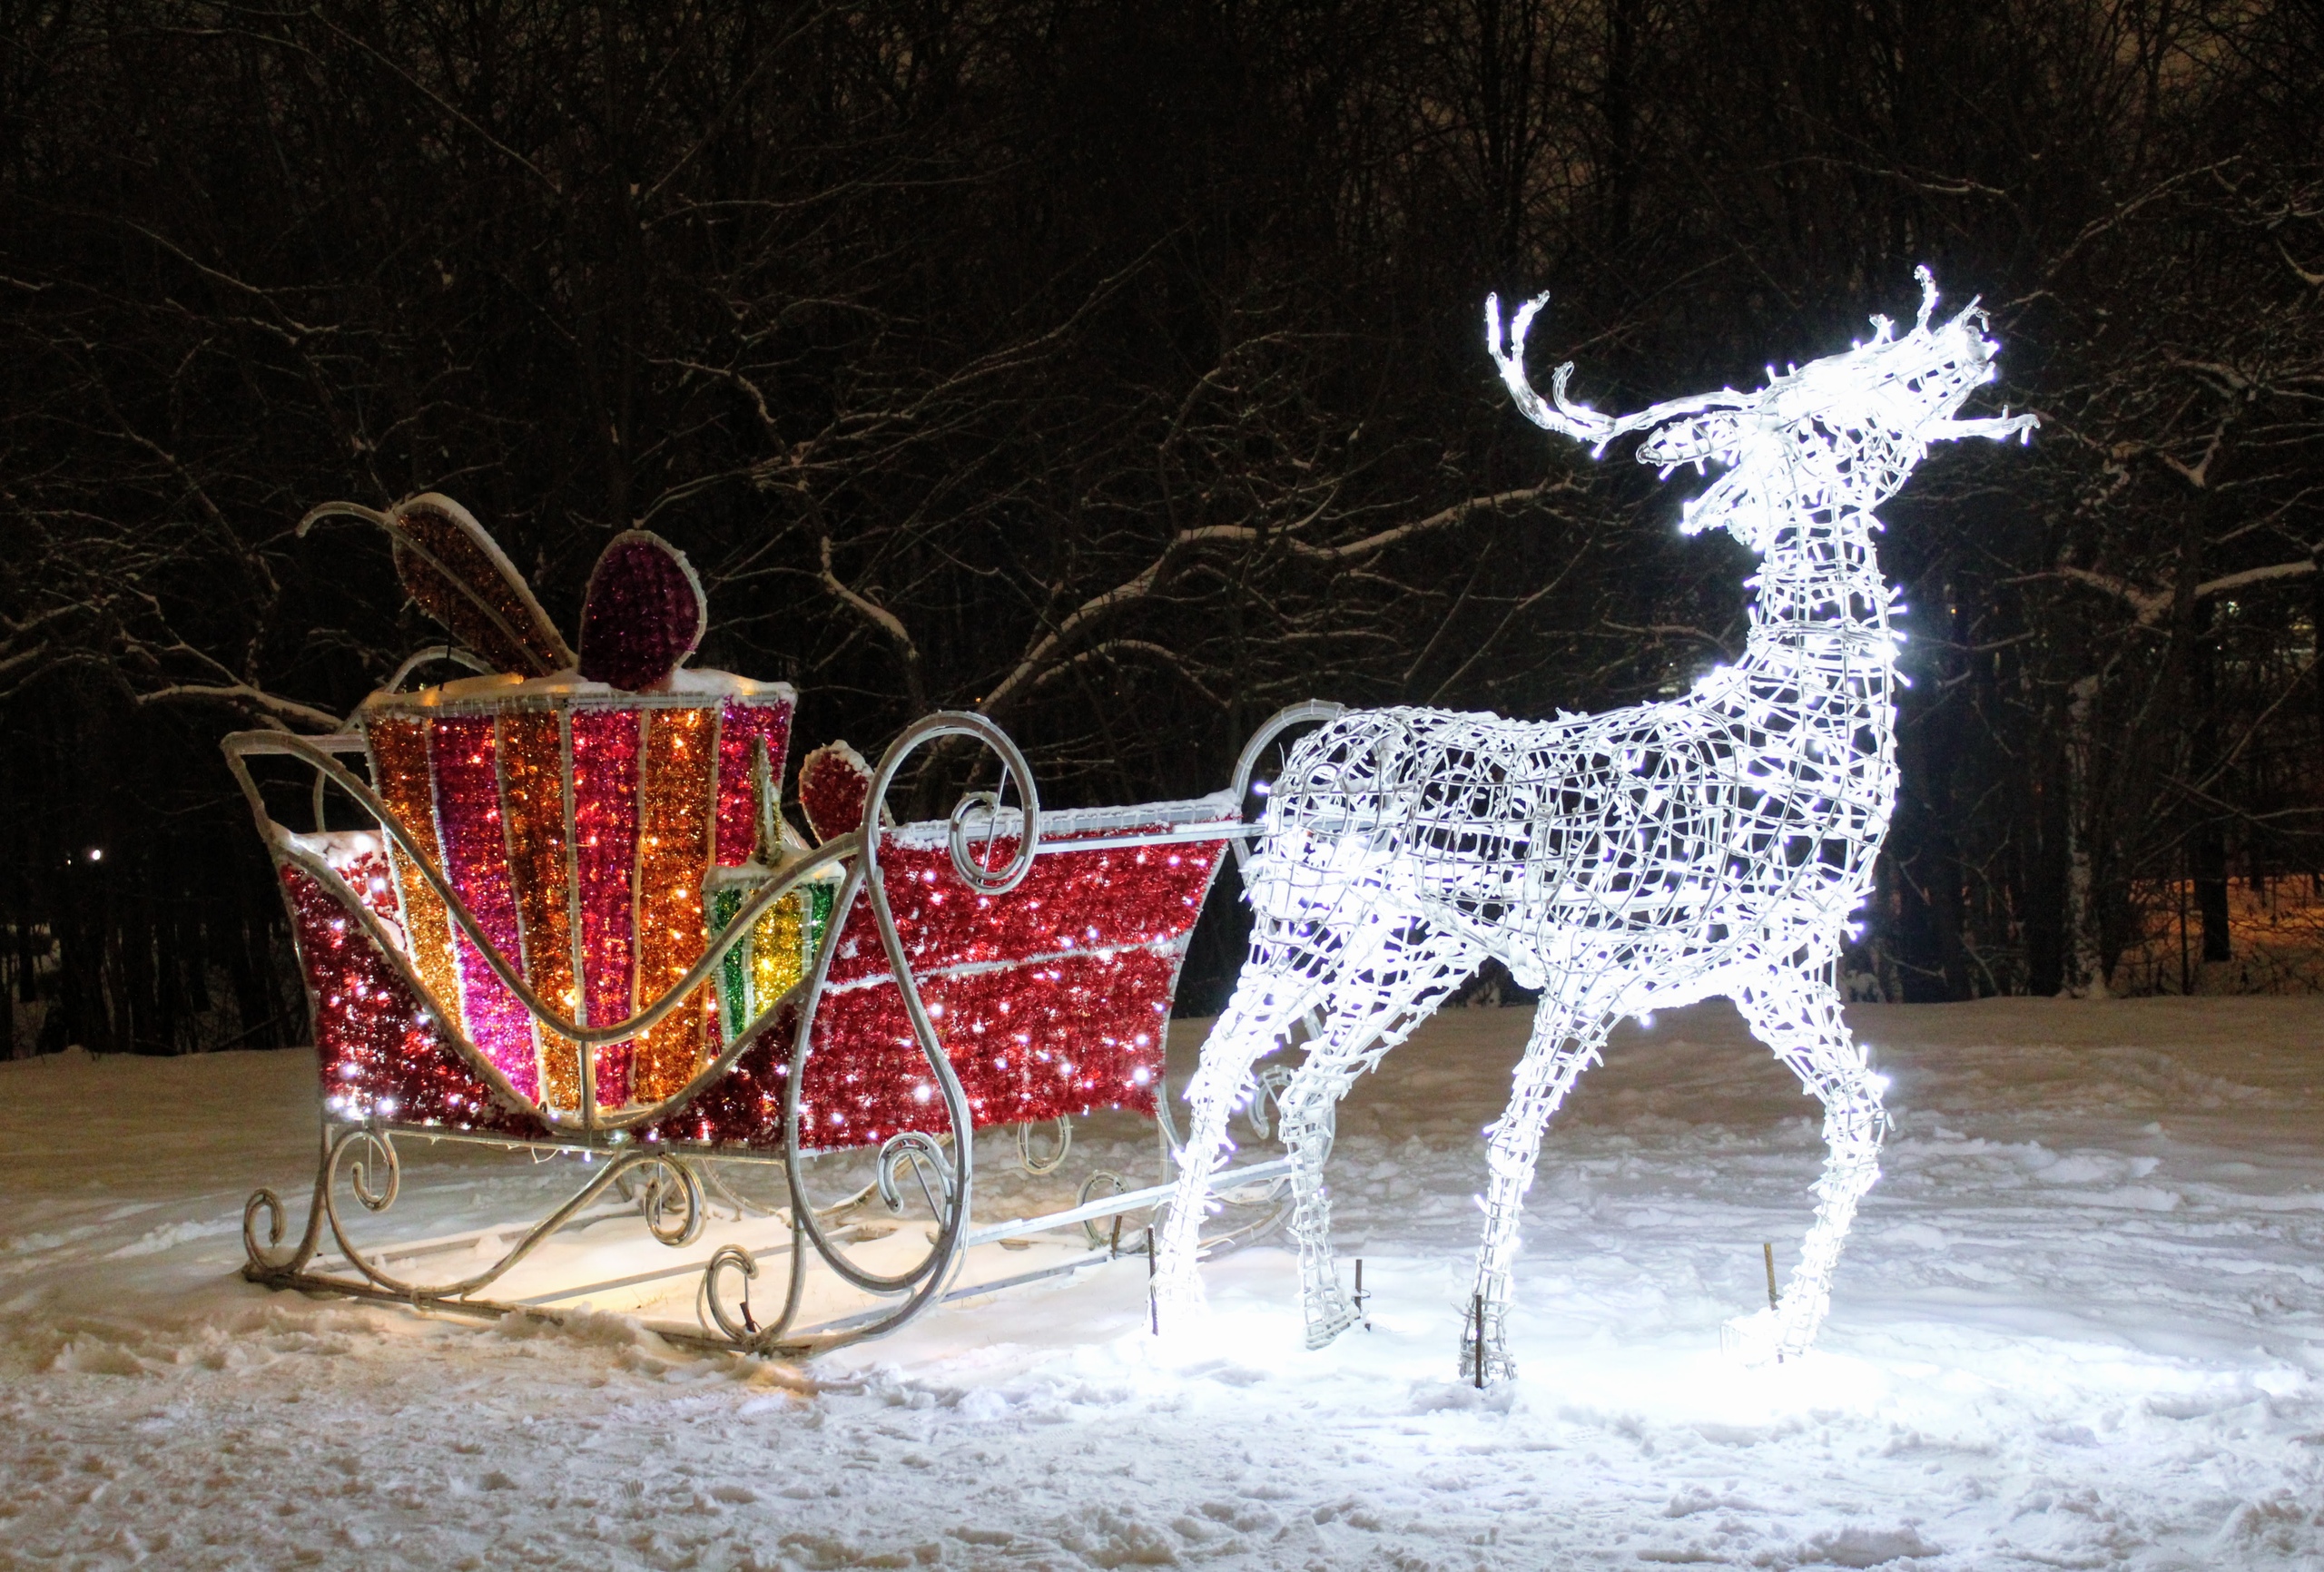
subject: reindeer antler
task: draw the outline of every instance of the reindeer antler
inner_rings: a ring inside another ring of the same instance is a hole
[[[1564,392],[1574,366],[1569,360],[1553,373],[1551,400],[1544,400],[1531,384],[1523,366],[1523,347],[1533,319],[1551,296],[1545,291],[1521,306],[1510,323],[1506,349],[1503,345],[1497,294],[1489,294],[1485,306],[1488,348],[1518,408],[1536,425],[1592,445],[1595,451],[1626,429],[1620,422],[1568,400]]]
[[[1559,366],[1553,375],[1551,398],[1545,401],[1531,384],[1523,366],[1523,348],[1532,319],[1550,297],[1546,291],[1522,305],[1511,320],[1506,348],[1502,342],[1497,294],[1489,294],[1485,306],[1488,348],[1517,407],[1533,424],[1590,444],[1594,458],[1616,437],[1675,417],[1712,409],[1747,408],[1751,398],[1728,389],[1666,401],[1627,416],[1609,417],[1568,399],[1565,390],[1574,368],[1571,360]]]

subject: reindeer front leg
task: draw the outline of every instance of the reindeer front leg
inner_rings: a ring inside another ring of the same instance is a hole
[[[1772,1347],[1747,1330],[1746,1357],[1771,1352],[1779,1360],[1802,1354],[1812,1343],[1829,1308],[1832,1276],[1857,1205],[1879,1176],[1878,1153],[1888,1122],[1881,1099],[1881,1082],[1869,1069],[1842,1016],[1842,1001],[1825,967],[1779,969],[1735,995],[1735,1003],[1755,1036],[1787,1064],[1825,1107],[1826,1167],[1815,1187],[1817,1209],[1772,1323]]]
[[[1593,1000],[1567,997],[1553,977],[1541,1002],[1527,1048],[1513,1075],[1514,1089],[1505,1113],[1489,1132],[1485,1233],[1479,1254],[1472,1306],[1465,1321],[1462,1342],[1461,1378],[1482,1384],[1516,1375],[1506,1347],[1506,1320],[1512,1300],[1512,1272],[1517,1252],[1523,1196],[1531,1186],[1545,1127],[1582,1070],[1598,1060],[1610,1023],[1605,1011]],[[1482,1319],[1483,1346],[1479,1345],[1479,1319]]]

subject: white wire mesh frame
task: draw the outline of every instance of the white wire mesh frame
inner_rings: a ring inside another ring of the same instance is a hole
[[[1783,1357],[1808,1347],[1828,1307],[1831,1273],[1856,1204],[1876,1177],[1882,1086],[1843,1023],[1832,973],[1853,913],[1865,902],[1896,796],[1894,604],[1874,553],[1875,509],[1901,488],[1932,441],[2029,433],[2034,418],[1954,419],[1971,392],[1995,375],[1980,311],[1934,323],[1935,285],[1924,268],[1919,318],[1902,338],[1881,318],[1873,341],[1792,370],[1749,395],[1723,390],[1611,418],[1567,400],[1565,366],[1544,400],[1525,378],[1521,346],[1540,300],[1519,310],[1504,349],[1495,301],[1487,301],[1489,345],[1521,409],[1538,424],[1602,448],[1624,433],[1652,427],[1638,458],[1662,468],[1718,464],[1725,473],[1685,510],[1684,529],[1724,526],[1760,555],[1746,654],[1670,702],[1538,722],[1416,708],[1350,712],[1302,741],[1272,790],[1264,844],[1246,871],[1256,922],[1251,954],[1188,1094],[1194,1113],[1180,1198],[1166,1233],[1158,1293],[1175,1312],[1200,1299],[1194,1253],[1202,1185],[1225,1154],[1225,1115],[1294,1021],[1320,1005],[1324,1023],[1282,1101],[1300,1204],[1294,1224],[1311,1347],[1354,1320],[1330,1257],[1323,1164],[1330,1148],[1330,1105],[1490,956],[1543,997],[1507,1113],[1489,1132],[1491,1183],[1461,1371],[1479,1381],[1513,1373],[1503,1340],[1520,1209],[1547,1121],[1620,1016],[1725,994],[1825,1107],[1828,1156],[1813,1224],[1780,1308],[1741,1325],[1749,1352]]]

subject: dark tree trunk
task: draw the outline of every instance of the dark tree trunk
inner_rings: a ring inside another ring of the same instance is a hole
[[[2207,965],[2228,961],[2234,958],[2230,936],[2228,851],[2225,827],[2212,803],[2197,801],[2191,807],[2198,818],[2191,838],[2190,857],[2194,901],[2201,918],[2201,960]],[[2195,607],[2187,651],[2193,724],[2190,741],[2189,777],[2195,781],[2210,781],[2221,764],[2221,739],[2217,711],[2219,652],[2213,608],[2208,599]]]

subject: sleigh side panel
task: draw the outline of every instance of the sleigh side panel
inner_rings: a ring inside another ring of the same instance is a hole
[[[913,976],[979,1127],[1118,1108],[1150,1115],[1162,1074],[1167,1019],[1191,933],[1224,855],[1225,837],[1127,846],[1119,841],[1234,822],[1233,804],[1219,798],[1089,813],[1045,815],[1041,853],[1022,885],[1004,895],[979,896],[952,870],[942,822],[894,830],[880,852],[891,909]],[[802,1111],[802,1144],[824,1150],[878,1144],[902,1129],[939,1133],[948,1127],[940,1098],[887,964],[868,899],[858,899],[838,935],[828,984],[817,1003]],[[653,1139],[765,1148],[781,1145],[783,1095],[796,1017],[784,1015],[741,1056],[724,1080],[653,1128]],[[988,849],[994,864],[1014,856],[1014,839],[1000,837]]]
[[[1109,840],[1175,828],[1158,818],[1108,829],[1059,828],[1022,885],[1003,896],[979,896],[957,878],[946,847],[924,828],[903,831],[881,857],[900,938],[979,1126],[1124,1107],[1149,1116],[1162,1069],[1167,1017],[1187,946],[1224,851],[1224,840],[1066,850],[1076,840]],[[832,984],[816,1018],[816,1050],[803,1093],[803,1124],[824,1145],[881,1141],[897,1129],[939,1130],[944,1118],[928,1067],[916,1046],[865,902],[840,934]],[[1012,838],[994,842],[995,860],[1015,854]]]

